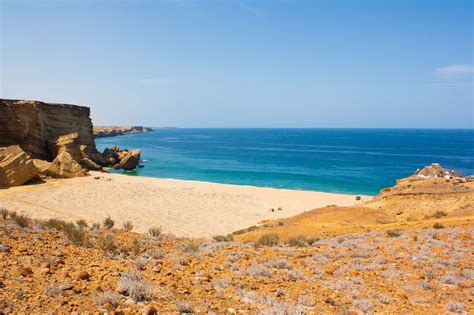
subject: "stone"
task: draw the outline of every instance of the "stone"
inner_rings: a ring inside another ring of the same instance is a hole
[[[122,158],[118,164],[118,168],[120,168],[126,170],[131,170],[135,169],[138,165],[140,161],[140,158],[141,150],[130,150],[124,158]]]
[[[89,273],[85,271],[81,271],[80,273],[79,271],[78,278],[81,280],[88,280],[90,277]]]
[[[106,166],[108,164],[106,159],[98,152],[92,152],[90,156],[92,160],[93,161],[98,164],[102,166]]]
[[[59,154],[51,164],[46,173],[49,176],[57,178],[71,178],[75,177],[86,176],[87,174],[86,170],[83,169],[79,163],[75,161],[69,152],[64,151]]]
[[[31,267],[22,267],[20,270],[20,274],[24,277],[26,277],[34,273],[33,272],[33,271]]]
[[[0,187],[9,187],[22,185],[32,179],[38,177],[39,173],[38,169],[35,166],[29,155],[18,146],[16,145],[0,148]]]
[[[86,169],[91,170],[97,171],[102,170],[102,166],[99,165],[90,159],[88,158],[82,158],[81,163]]]

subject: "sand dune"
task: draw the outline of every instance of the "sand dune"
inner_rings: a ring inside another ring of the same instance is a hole
[[[354,195],[253,187],[186,181],[127,176],[92,172],[92,176],[62,180],[49,180],[45,183],[0,190],[0,206],[41,219],[55,217],[67,220],[84,219],[89,222],[102,222],[104,218],[110,215],[116,222],[116,226],[120,227],[124,221],[132,221],[137,232],[146,232],[150,226],[161,226],[164,232],[169,232],[178,236],[205,237],[220,234],[224,234],[256,224],[263,220],[289,217],[305,211],[330,204],[345,206],[361,203],[370,197],[362,196],[362,200],[356,202]],[[270,212],[271,207],[276,212]],[[284,210],[278,211],[279,206]]]

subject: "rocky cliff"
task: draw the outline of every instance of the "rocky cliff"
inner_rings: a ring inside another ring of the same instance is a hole
[[[143,133],[147,133],[152,131],[152,128],[140,126],[94,126],[93,129],[94,137],[98,138],[105,137],[110,137],[130,134]]]
[[[59,150],[57,143],[59,138],[75,133],[74,146],[86,145],[91,151],[96,151],[93,133],[93,128],[90,116],[90,109],[87,107],[62,104],[53,104],[36,101],[28,101],[0,99],[0,147],[12,145],[18,145],[28,154],[33,158],[51,161],[55,158]]]
[[[90,109],[86,107],[62,104],[52,104],[35,101],[28,101],[0,99],[0,187],[6,187],[20,185],[38,176],[44,177],[67,178],[87,175],[87,170],[102,170],[102,166],[111,166],[127,170],[131,170],[138,166],[140,159],[140,150],[119,150],[117,146],[114,150],[107,150],[107,158],[97,151],[94,140],[92,123],[90,117]]]

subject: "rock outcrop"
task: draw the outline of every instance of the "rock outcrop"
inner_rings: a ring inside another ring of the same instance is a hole
[[[37,101],[25,101],[0,99],[0,147],[12,145],[19,145],[31,158],[53,161],[62,147],[69,149],[78,147],[78,145],[84,145],[88,147],[93,151],[96,151],[92,128],[92,123],[90,117],[90,109],[86,107],[73,105],[45,103]],[[79,157],[75,154],[73,154],[75,159]]]
[[[110,137],[139,133],[144,133],[151,132],[152,128],[140,126],[94,126],[93,130],[94,136],[97,138],[106,137]]]
[[[21,185],[38,176],[39,173],[29,155],[24,152],[19,146],[13,145],[4,148],[0,148],[0,187],[4,188],[8,187]]]
[[[4,155],[2,162],[0,183],[4,186],[11,186],[20,185],[38,174],[43,177],[68,178],[88,175],[86,170],[101,170],[105,166],[111,166],[127,170],[131,170],[138,166],[140,159],[140,150],[106,150],[105,157],[97,151],[94,139],[92,123],[90,117],[90,109],[86,107],[62,104],[52,104],[35,101],[28,101],[0,99],[0,148],[15,145],[15,149],[11,148],[3,149]],[[138,127],[130,127],[137,132],[146,132],[148,128]]]

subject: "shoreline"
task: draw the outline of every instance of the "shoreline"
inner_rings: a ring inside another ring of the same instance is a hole
[[[130,221],[134,224],[136,232],[146,233],[150,227],[161,226],[164,233],[171,233],[177,236],[202,237],[225,234],[254,225],[266,220],[275,220],[290,217],[313,209],[335,204],[339,206],[349,206],[363,203],[373,197],[365,195],[344,194],[238,185],[174,179],[166,179],[110,173],[91,172],[91,176],[66,179],[52,179],[41,183],[0,190],[0,208],[4,207],[39,219],[57,218],[75,221],[84,218],[89,224],[102,222],[109,215],[116,223],[115,227],[121,228],[123,223]],[[360,196],[361,200],[356,202],[356,196]]]
[[[282,190],[315,193],[313,192],[319,193],[340,195],[361,196],[359,197],[371,198],[377,196],[378,194],[357,193],[324,191],[318,190],[314,190],[291,188],[278,187],[266,186],[260,186],[245,184],[239,184],[219,182],[215,182],[203,180],[180,179],[176,178],[155,177],[151,176],[141,175],[130,175],[121,173],[111,172],[108,170],[108,174],[123,176],[140,177],[154,179],[163,180],[176,181],[196,183],[211,184],[231,186],[239,187],[258,188],[266,188],[271,189]],[[108,166],[107,169],[112,169]],[[128,172],[134,172],[135,170]]]

